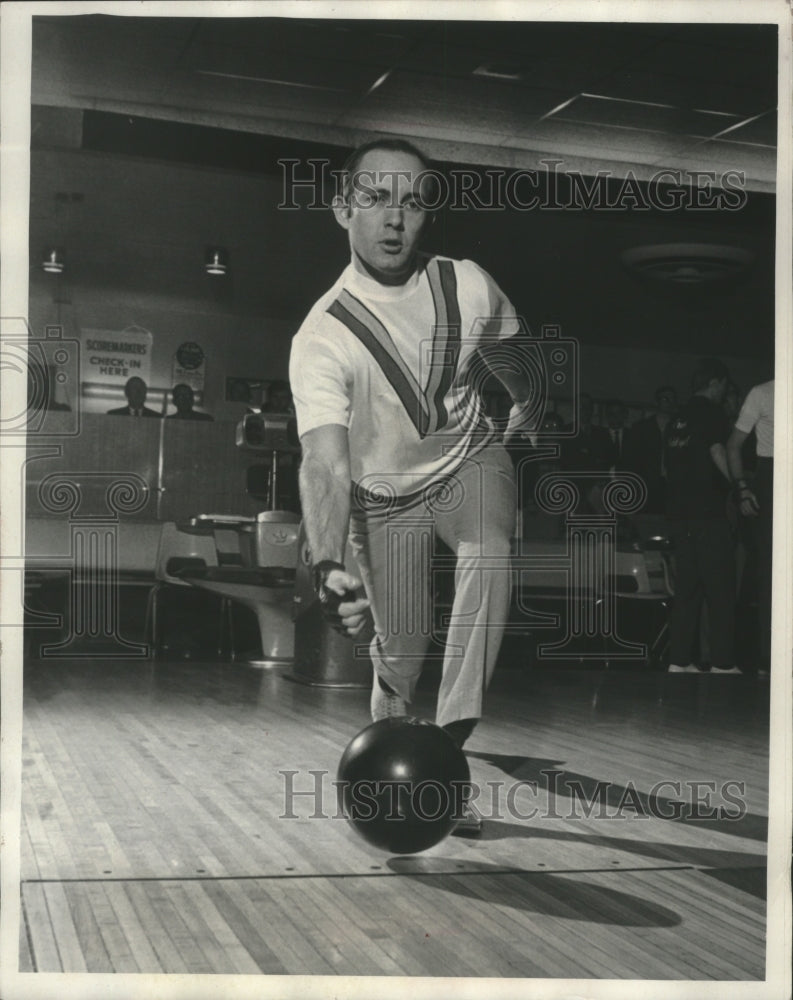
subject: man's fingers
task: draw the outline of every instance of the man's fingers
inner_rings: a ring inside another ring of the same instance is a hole
[[[358,578],[351,574],[341,570],[332,570],[328,575],[325,581],[324,586],[335,593],[339,596],[344,597],[347,593],[357,591],[361,586],[361,582]]]

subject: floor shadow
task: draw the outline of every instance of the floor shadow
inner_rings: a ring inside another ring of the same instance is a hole
[[[759,899],[765,901],[767,897],[767,871],[765,867],[750,867],[748,868],[730,868],[707,870],[704,874],[721,882],[754,896]]]
[[[558,760],[466,750],[468,757],[494,766],[517,781],[529,782],[548,797],[548,817],[573,819],[585,817],[590,811],[594,818],[618,818],[651,817],[760,841],[767,840],[767,817],[746,812],[737,787],[730,788],[730,799],[718,797],[706,788],[700,789],[701,801],[697,804],[695,791],[682,782],[681,795],[688,794],[690,799],[668,797],[642,791],[633,786],[596,779],[590,775],[566,770]]]
[[[682,865],[705,868],[720,868],[765,867],[766,858],[763,854],[694,847],[625,837],[610,837],[585,833],[577,834],[561,829],[544,829],[536,822],[528,821],[517,823],[502,819],[489,819],[486,814],[479,842],[496,842],[511,839],[542,840],[617,851],[671,865]]]
[[[435,859],[407,858],[391,858],[387,863],[390,870],[406,877],[420,879],[422,883],[440,891],[459,895],[488,904],[511,908],[544,916],[618,926],[656,928],[678,926],[682,921],[681,916],[673,910],[638,896],[598,885],[588,884],[584,878],[523,871],[479,862],[474,867],[466,863],[466,871],[436,873],[430,866]]]

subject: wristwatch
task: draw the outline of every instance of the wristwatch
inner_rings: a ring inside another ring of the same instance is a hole
[[[333,560],[322,560],[312,566],[312,576],[315,593],[319,594],[323,587],[331,571],[336,570],[346,571],[344,564]]]

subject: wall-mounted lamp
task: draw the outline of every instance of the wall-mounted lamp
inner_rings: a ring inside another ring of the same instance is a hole
[[[206,249],[205,260],[205,269],[207,274],[214,275],[225,275],[228,269],[229,259],[228,251],[220,247],[211,247]]]
[[[65,253],[63,247],[49,247],[44,251],[42,265],[43,270],[48,273],[59,274],[63,272],[65,264]]]

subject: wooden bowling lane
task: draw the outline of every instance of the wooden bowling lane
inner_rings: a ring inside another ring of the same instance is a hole
[[[225,664],[28,663],[24,706],[21,964],[36,971],[102,971],[742,979],[762,978],[764,965],[768,688],[755,680],[621,672],[542,670],[498,673],[489,700],[489,714],[470,741],[469,760],[486,826],[480,839],[449,838],[418,857],[389,857],[367,846],[338,815],[332,781],[343,746],[367,722],[367,692],[312,689],[273,673]],[[416,714],[432,716],[432,680],[421,691]]]

